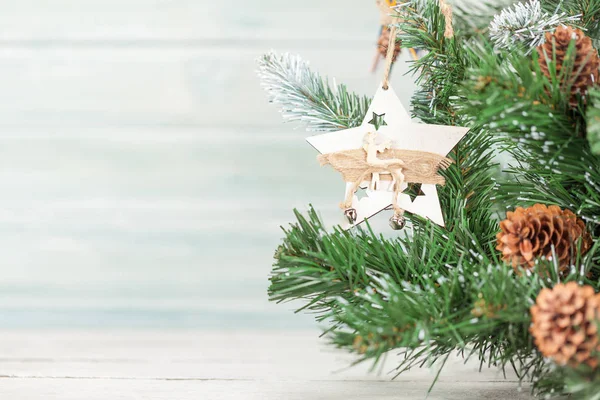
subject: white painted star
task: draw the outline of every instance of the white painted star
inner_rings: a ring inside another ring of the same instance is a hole
[[[308,137],[307,141],[318,151],[323,154],[362,148],[364,139],[366,133],[375,131],[375,126],[371,123],[375,115],[382,116],[386,124],[380,124],[377,134],[382,135],[392,140],[394,148],[428,152],[446,156],[452,149],[468,132],[468,128],[449,126],[414,123],[402,105],[394,90],[390,87],[386,90],[380,86],[360,127]],[[409,195],[401,193],[398,198],[398,204],[402,209],[429,219],[439,225],[445,226],[436,186],[432,184],[422,184],[421,189],[424,195],[416,198],[413,203]],[[354,196],[353,207],[357,212],[357,219],[353,225],[344,219],[343,228],[349,228],[390,207],[392,203],[391,181],[381,181],[382,185],[375,190],[366,189],[367,196],[359,200]],[[363,182],[362,187],[368,188],[370,182]],[[404,182],[401,192],[408,186]],[[347,191],[349,187],[352,183],[347,183]]]

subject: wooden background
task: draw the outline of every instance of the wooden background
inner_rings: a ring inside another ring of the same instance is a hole
[[[201,0],[0,0],[0,242],[0,308],[4,326],[15,327],[287,327],[313,326],[311,319],[291,315],[289,307],[270,305],[265,297],[273,251],[281,238],[280,226],[293,221],[292,209],[313,203],[335,223],[343,186],[336,173],[318,167],[313,149],[305,142],[306,131],[283,124],[276,107],[268,104],[255,73],[255,59],[270,49],[300,53],[314,68],[363,94],[373,94],[381,76],[369,73],[377,31],[377,11],[370,0],[350,2],[251,0],[232,2]],[[407,106],[413,82],[401,76],[403,66],[396,71],[396,86]]]
[[[340,2],[322,1],[249,0],[234,2],[199,0],[0,0],[0,325],[0,397],[10,399],[245,399],[377,399],[423,398],[434,375],[422,370],[390,383],[390,375],[369,375],[365,367],[331,374],[350,365],[352,357],[323,349],[311,317],[292,315],[293,306],[269,304],[266,294],[272,255],[281,237],[280,226],[292,220],[292,208],[314,203],[328,223],[336,223],[343,184],[335,172],[320,169],[302,128],[282,124],[276,108],[268,104],[255,74],[255,58],[272,48],[301,54],[317,70],[363,94],[373,94],[381,76],[369,74],[377,31],[378,13],[370,0]],[[524,398],[513,376],[504,382],[498,373],[475,374],[477,363],[462,367],[456,361],[431,398],[441,399]],[[407,66],[399,64],[392,80],[406,107],[414,85],[411,78],[402,76]]]

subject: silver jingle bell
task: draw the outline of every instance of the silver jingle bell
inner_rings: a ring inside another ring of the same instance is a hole
[[[392,229],[395,230],[401,230],[405,227],[406,223],[406,220],[404,216],[399,214],[394,214],[389,220],[389,224]]]
[[[344,215],[350,224],[354,224],[356,222],[357,218],[357,213],[356,209],[352,208],[351,208],[344,210]]]

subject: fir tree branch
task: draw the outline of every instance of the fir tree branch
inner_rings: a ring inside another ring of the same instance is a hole
[[[552,364],[547,364],[539,374],[539,378],[536,383],[536,394],[541,397],[552,398],[562,394],[570,398],[592,400],[600,400],[600,370],[596,369],[595,371],[584,365],[578,368],[573,368],[569,366],[560,366]]]
[[[522,378],[536,374],[530,369],[533,363],[530,358],[535,352],[528,330],[530,323],[529,309],[544,284],[537,275],[515,276],[511,268],[503,265],[488,264],[489,260],[483,259],[478,262],[462,260],[456,267],[427,270],[411,281],[396,282],[385,278],[373,279],[372,291],[360,293],[364,301],[358,303],[340,302],[341,311],[336,316],[346,327],[331,333],[330,337],[336,345],[359,354],[364,359],[378,360],[384,353],[397,348],[408,348],[403,361],[397,368],[397,373],[424,364],[428,365],[451,352],[460,351],[467,359],[474,355],[485,365],[502,367],[514,365]]]
[[[545,42],[545,33],[554,30],[557,25],[571,23],[579,21],[580,15],[571,16],[564,13],[550,13],[543,11],[539,0],[530,0],[526,3],[518,3],[511,7],[504,9],[500,14],[496,15],[490,25],[489,31],[490,37],[494,43],[496,49],[510,49],[516,46],[521,46],[527,55],[531,52],[538,46]]]
[[[444,37],[446,21],[439,5],[439,1],[411,0],[396,8],[399,13],[400,21],[398,25],[401,33],[400,38],[404,46],[412,48],[417,48],[425,50],[424,55],[412,64],[408,71],[417,75],[416,82],[420,87],[412,97],[413,115],[426,123],[452,125],[460,125],[460,121],[456,120],[452,100],[456,94],[457,84],[463,80],[466,67],[461,44],[461,39],[456,37],[449,39]]]
[[[563,83],[571,80],[567,77],[573,72],[573,65],[563,64],[558,74],[554,61],[550,61],[551,78],[547,79],[541,71],[536,57],[530,58],[516,52],[495,56],[481,47],[477,52],[480,65],[472,71],[470,82],[465,90],[469,105],[465,111],[491,131],[511,139],[506,146],[518,163],[510,171],[515,181],[503,183],[500,189],[498,199],[503,201],[509,208],[537,203],[554,204],[570,209],[590,223],[600,224],[600,159],[592,153],[585,137],[585,123],[580,113],[572,111],[568,106],[571,95],[570,87]],[[574,52],[573,47],[566,52]]]
[[[452,5],[455,24],[455,28],[460,31],[464,37],[476,36],[486,30],[491,20],[500,10],[513,4],[519,0],[447,0]]]
[[[580,15],[580,20],[578,24],[586,31],[586,35],[592,38],[596,47],[597,47],[600,42],[600,0],[541,0],[542,6],[547,13],[564,13],[571,16]]]
[[[541,0],[542,6],[548,13],[565,13],[568,15],[580,15],[582,24],[585,29],[590,29],[597,23],[600,17],[600,0]]]
[[[333,131],[360,125],[368,109],[370,103],[369,99],[347,91],[344,85],[330,85],[327,79],[322,78],[317,74],[310,70],[308,63],[300,58],[286,53],[281,55],[271,52],[262,56],[258,61],[258,73],[262,84],[269,97],[269,101],[280,106],[283,118],[287,121],[300,121],[306,123],[308,131]]]
[[[383,239],[368,231],[325,233],[315,212],[311,210],[308,219],[297,213],[298,223],[286,232],[286,238],[277,253],[270,291],[273,300],[283,301],[294,299],[302,299],[307,303],[302,309],[317,313],[318,319],[329,323],[328,337],[335,345],[359,354],[359,361],[372,360],[376,362],[388,351],[403,348],[407,352],[396,373],[429,363],[457,350],[467,358],[476,356],[484,366],[513,367],[521,379],[538,379],[544,368],[542,357],[536,352],[528,331],[530,324],[529,310],[541,288],[553,286],[558,280],[558,265],[551,262],[540,262],[537,272],[515,275],[512,268],[498,263],[499,254],[493,251],[468,249],[462,246],[453,232],[446,233],[432,224],[417,227],[412,238]],[[565,280],[587,281],[588,268],[574,271]]]

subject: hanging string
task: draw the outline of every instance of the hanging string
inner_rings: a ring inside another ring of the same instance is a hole
[[[386,61],[384,72],[383,83],[383,89],[388,91],[389,85],[389,77],[393,61],[395,49],[395,45],[397,33],[397,27],[394,25],[391,29],[387,52]]]
[[[450,39],[454,36],[454,32],[452,22],[453,18],[452,17],[452,9],[450,5],[445,2],[445,0],[439,0],[439,4],[441,12],[444,16],[445,20],[445,27],[444,38]]]

